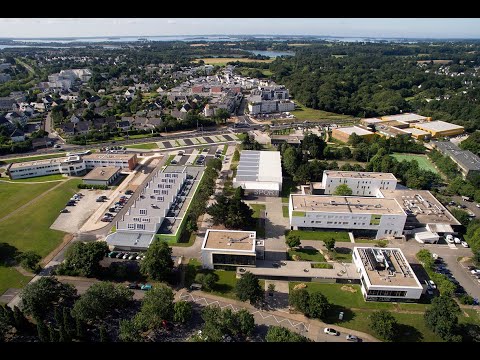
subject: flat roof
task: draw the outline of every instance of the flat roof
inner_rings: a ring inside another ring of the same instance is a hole
[[[134,247],[143,248],[148,248],[154,237],[154,234],[147,234],[127,232],[116,232],[105,237],[108,245],[115,246],[126,246],[136,248]]]
[[[461,225],[458,221],[433,195],[427,190],[380,190],[381,194],[386,198],[396,199],[407,215],[407,224],[415,220],[419,223],[424,224],[434,223],[437,224]]]
[[[324,173],[329,177],[337,178],[337,177],[341,178],[368,179],[395,180],[397,180],[395,176],[391,173],[369,172],[344,171],[329,170],[325,170]]]
[[[412,122],[423,121],[428,119],[428,117],[427,117],[412,113],[403,113],[405,114],[401,114],[386,116],[382,117],[382,120],[386,121],[390,120],[394,120],[406,122]]]
[[[240,160],[237,168],[236,177],[233,181],[239,182],[243,181],[260,182],[275,182],[282,183],[282,178],[281,159],[279,151],[263,151],[243,150],[240,155]]]
[[[411,133],[413,135],[429,135],[429,133],[425,131],[416,128],[410,127],[408,128],[401,129],[405,132]]]
[[[365,118],[360,120],[360,122],[366,123],[369,124],[375,124],[383,121],[382,119],[378,118]]]
[[[443,153],[449,155],[456,162],[466,169],[471,170],[476,170],[480,171],[480,158],[468,150],[464,150],[460,149],[457,145],[449,141],[441,142],[436,141],[432,144],[437,148]]]
[[[362,197],[354,196],[347,197],[343,196],[315,195],[298,195],[292,194],[293,210],[295,211],[344,213],[361,214],[395,214],[400,215],[405,214],[402,208],[395,199],[387,198]]]
[[[422,288],[415,274],[400,248],[385,248],[363,247],[354,247],[354,251],[360,258],[360,266],[362,271],[368,278],[369,283],[373,286],[385,286],[394,287],[396,286]]]
[[[12,163],[10,169],[21,168],[36,166],[47,165],[54,164],[58,164],[62,162],[64,162],[69,159],[66,157],[62,157],[60,158],[46,159],[29,161],[18,163]]]
[[[438,120],[436,121],[435,121],[419,123],[414,124],[413,126],[422,129],[420,130],[433,131],[444,131],[460,129],[464,130],[464,127],[443,121]]]
[[[354,133],[355,133],[360,136],[375,134],[372,132],[356,126],[351,126],[353,127],[348,127],[334,128],[333,131],[338,131],[351,135]]]
[[[237,250],[255,252],[256,231],[245,231],[223,230],[218,230],[208,229],[206,233],[202,249],[211,249],[230,250],[239,251]]]
[[[113,177],[117,172],[121,170],[121,167],[108,166],[106,167],[96,167],[89,172],[84,178],[83,176],[83,180],[99,180],[106,181]]]
[[[88,155],[81,157],[85,160],[129,160],[137,155],[135,154],[120,154],[110,153],[106,154],[102,153],[96,153]]]

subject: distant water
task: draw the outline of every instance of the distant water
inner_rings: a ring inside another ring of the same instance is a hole
[[[271,57],[290,56],[294,56],[295,54],[295,52],[283,51],[263,51],[251,50],[253,51],[247,50],[248,51],[256,55],[259,55]]]

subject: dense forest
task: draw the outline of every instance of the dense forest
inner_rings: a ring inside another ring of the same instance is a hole
[[[480,45],[457,42],[428,44],[357,43],[317,44],[298,48],[294,57],[279,57],[270,66],[274,80],[287,86],[296,100],[309,107],[322,110],[362,117],[371,117],[413,111],[435,118],[450,121],[464,126],[469,130],[480,128],[480,82],[477,74],[480,64]]]

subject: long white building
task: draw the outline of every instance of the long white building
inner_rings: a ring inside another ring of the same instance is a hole
[[[361,289],[364,299],[368,301],[387,301],[412,302],[417,300],[422,296],[423,288],[414,272],[400,249],[395,248],[354,247],[352,257],[358,271],[361,275]]]
[[[276,151],[263,151],[243,150],[240,155],[240,161],[237,170],[236,176],[233,180],[233,187],[242,187],[246,193],[253,193],[254,195],[273,196],[279,196],[282,188],[282,173],[280,152]]]
[[[84,161],[87,169],[91,169],[95,167],[102,166],[104,167],[111,166],[123,168],[127,168],[131,170],[135,169],[137,162],[137,154],[121,154],[99,153],[95,153],[93,154],[82,157]]]
[[[344,196],[300,195],[291,194],[289,201],[289,211],[290,225],[292,229],[311,228],[323,228],[332,229],[353,230],[373,233],[377,239],[398,236],[402,235],[407,216],[400,204],[394,199],[366,197]]]
[[[116,222],[116,227],[117,231],[106,238],[107,243],[120,249],[127,249],[146,250],[152,241],[162,224],[177,196],[183,187],[187,178],[186,168],[181,172],[163,172],[159,171],[153,175],[143,188],[140,194],[121,219]]]
[[[393,174],[389,173],[363,172],[327,170],[323,172],[322,185],[325,194],[333,194],[339,185],[345,184],[352,189],[352,195],[363,196],[377,196],[379,190],[395,190],[397,183],[397,179]]]
[[[12,180],[27,178],[50,175],[57,174],[62,174],[72,176],[83,175],[86,170],[85,162],[81,160],[79,156],[70,156],[68,157],[57,158],[51,159],[39,160],[10,164],[7,169],[7,173]]]

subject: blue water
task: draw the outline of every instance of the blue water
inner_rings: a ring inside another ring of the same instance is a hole
[[[294,56],[295,54],[295,52],[283,51],[264,51],[250,50],[246,50],[256,55],[268,56],[269,57],[289,56]]]

